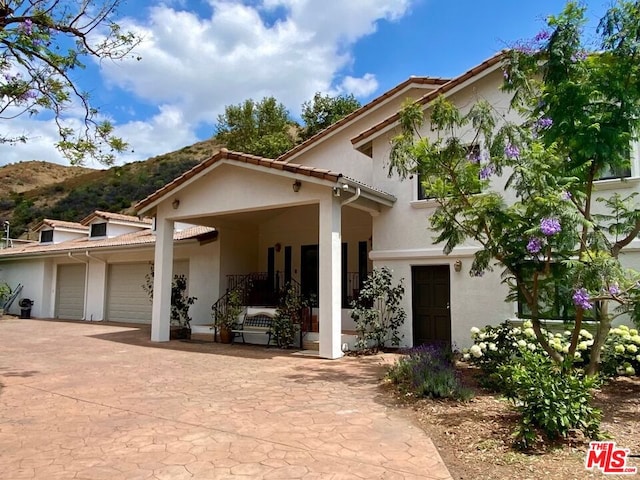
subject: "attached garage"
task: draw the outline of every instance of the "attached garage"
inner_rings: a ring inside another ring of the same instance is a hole
[[[108,270],[106,308],[106,320],[113,321],[135,323],[151,323],[152,307],[151,300],[142,287],[146,282],[145,276],[150,272],[150,263],[123,263],[109,265]],[[174,274],[185,274],[188,278],[188,261],[181,261],[174,264]]]
[[[55,317],[63,319],[80,320],[84,319],[84,310],[86,271],[86,264],[73,264],[71,265],[59,265],[57,269],[57,277],[56,300]]]

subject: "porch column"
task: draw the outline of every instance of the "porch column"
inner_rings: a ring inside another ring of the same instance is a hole
[[[153,298],[152,311],[151,340],[155,342],[160,342],[169,341],[170,337],[170,322],[171,290],[173,270],[173,239],[174,221],[163,219],[156,219],[156,241],[155,248]]]
[[[339,358],[343,355],[341,347],[341,289],[341,209],[340,198],[332,196],[320,202],[319,209],[319,346],[320,357],[331,359]]]

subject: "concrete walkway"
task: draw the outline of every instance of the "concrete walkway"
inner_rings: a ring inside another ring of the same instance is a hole
[[[430,439],[403,414],[385,406],[377,381],[381,376],[380,357],[331,361],[292,356],[290,352],[253,346],[178,342],[151,344],[148,330],[116,325],[3,318],[0,323],[0,479],[73,479],[77,480],[156,479],[164,480],[244,478],[249,479],[452,479]]]

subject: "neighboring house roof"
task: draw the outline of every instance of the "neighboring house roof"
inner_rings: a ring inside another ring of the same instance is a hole
[[[152,219],[148,218],[140,218],[133,216],[121,214],[102,211],[97,210],[92,213],[79,222],[84,225],[88,225],[93,219],[100,218],[106,220],[110,220],[122,222],[136,223],[142,225],[147,226],[152,224]]]
[[[116,237],[97,240],[92,240],[86,237],[67,241],[56,244],[32,244],[0,250],[0,259],[4,259],[14,257],[26,257],[30,256],[72,252],[75,251],[92,250],[150,245],[154,245],[156,236],[151,229],[146,229],[135,232],[124,234]],[[200,226],[195,226],[178,232],[174,232],[174,241],[177,241],[210,237],[211,232],[215,232],[215,228]]]
[[[499,66],[508,52],[508,50],[504,50],[476,66],[425,95],[416,101],[416,103],[426,106],[439,96],[447,93],[471,79],[472,79],[480,74],[489,70],[493,67]],[[395,124],[400,120],[400,113],[396,113],[379,123],[364,131],[350,140],[355,147],[365,141],[375,134]]]
[[[76,222],[72,222],[52,219],[43,219],[34,229],[34,231],[38,231],[45,227],[67,229],[85,231],[85,232],[89,230],[89,227],[80,223]]]
[[[363,106],[326,128],[316,134],[278,157],[277,160],[285,161],[295,156],[313,144],[324,138],[362,115],[366,112],[371,110],[411,85],[434,85],[438,86],[446,84],[450,79],[431,77],[412,76],[392,89],[377,97]]]

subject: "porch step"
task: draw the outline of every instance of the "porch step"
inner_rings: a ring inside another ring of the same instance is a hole
[[[312,340],[304,339],[303,342],[303,350],[306,350],[319,351],[319,341],[317,340]]]

